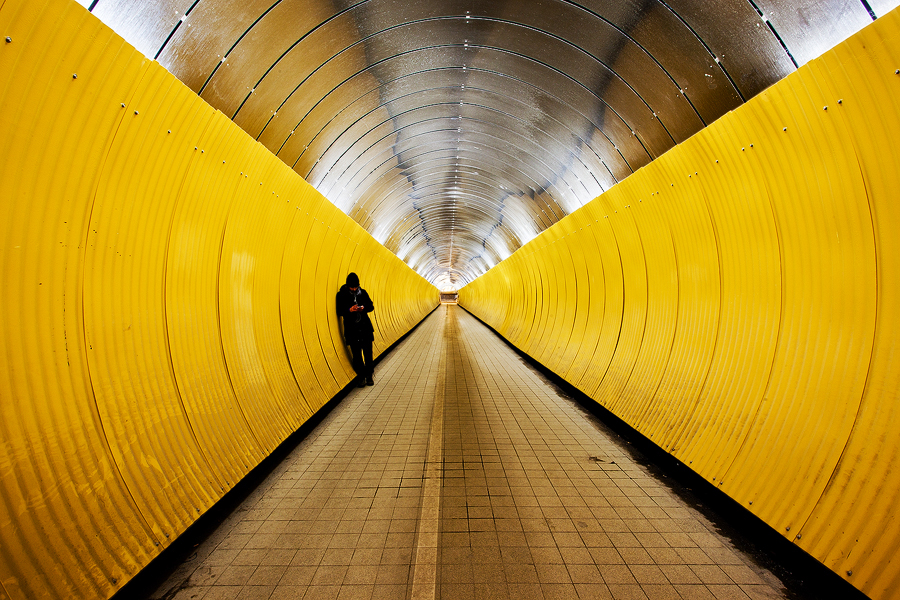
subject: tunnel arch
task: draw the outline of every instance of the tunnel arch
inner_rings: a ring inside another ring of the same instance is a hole
[[[357,270],[376,301],[376,350],[383,352],[437,304],[440,287],[459,288],[462,305],[754,513],[793,543],[873,598],[890,598],[900,587],[892,557],[899,543],[890,519],[899,487],[889,466],[896,454],[896,318],[900,217],[891,199],[897,184],[897,15],[892,2],[728,2],[713,16],[686,0],[632,2],[477,2],[124,0],[0,2],[0,90],[3,296],[0,314],[2,466],[0,578],[6,597],[111,597],[353,377],[331,304],[346,271]],[[375,139],[343,163],[328,152],[356,151],[341,135],[356,123]],[[355,198],[332,192],[356,180]]]

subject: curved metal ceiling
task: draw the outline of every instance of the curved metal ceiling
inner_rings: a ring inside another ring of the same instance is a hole
[[[896,0],[295,0],[82,0],[92,12],[256,138],[418,272],[441,288],[456,288],[474,279],[540,232],[675,145],[896,5]]]

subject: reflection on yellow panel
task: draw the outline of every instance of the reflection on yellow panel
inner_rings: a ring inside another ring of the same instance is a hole
[[[0,409],[0,595],[14,599],[109,598],[351,379],[352,371],[334,312],[334,296],[348,269],[361,265],[372,272],[367,286],[388,318],[378,322],[379,352],[394,342],[438,304],[439,292],[323,198],[280,161],[152,61],[146,60],[76,3],[65,0],[7,0],[0,4],[0,26],[14,40],[0,47],[0,196],[0,280],[3,289],[0,309]],[[405,293],[380,298],[388,280]]]
[[[245,409],[238,401],[226,364],[222,343],[218,289],[220,255],[230,209],[235,201],[242,178],[237,166],[244,139],[223,115],[215,113],[198,143],[202,160],[193,160],[173,215],[167,255],[166,280],[166,318],[172,365],[181,398],[193,430],[212,468],[222,475],[221,490],[229,489],[264,457],[264,449],[249,423]],[[223,429],[232,432],[230,436],[221,436]]]
[[[900,474],[892,467],[900,457],[900,365],[898,357],[900,286],[900,215],[895,198],[900,182],[900,161],[894,147],[900,132],[900,80],[895,62],[900,52],[900,13],[896,10],[655,161],[536,239],[460,292],[460,303],[679,459],[790,540],[874,599],[900,597],[900,570],[894,559],[900,549],[900,531],[892,520],[900,495]],[[606,290],[603,318],[593,317],[597,302],[567,282],[603,277]],[[566,315],[588,311],[584,336],[572,335],[568,317],[553,319],[547,311]],[[575,217],[594,233],[590,243],[569,223]],[[536,332],[523,336],[517,323],[539,322]],[[541,280],[548,271],[558,287],[549,295]],[[555,362],[547,348],[573,359]],[[524,289],[506,290],[509,281]]]

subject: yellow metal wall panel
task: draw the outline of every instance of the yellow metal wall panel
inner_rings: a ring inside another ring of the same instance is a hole
[[[281,319],[284,330],[284,341],[294,377],[311,411],[315,411],[323,405],[330,397],[326,395],[312,369],[310,354],[311,348],[307,347],[303,330],[303,317],[309,309],[312,299],[301,286],[302,265],[313,220],[307,216],[311,206],[318,204],[319,198],[308,184],[302,189],[291,203],[293,216],[291,222],[291,228],[285,246],[281,282]]]
[[[608,365],[591,396],[607,408],[620,401],[621,394],[635,366],[635,360],[640,350],[646,325],[648,290],[648,278],[642,241],[631,213],[622,212],[620,217],[619,208],[626,204],[621,201],[624,191],[613,188],[617,192],[600,197],[604,221],[608,222],[622,261],[623,285],[623,311],[616,339],[608,338],[604,347],[597,349],[602,353],[610,352]]]
[[[620,201],[609,220],[616,222],[623,220],[633,221],[640,237],[646,274],[648,300],[643,331],[638,341],[639,347],[626,383],[616,398],[610,400],[607,407],[630,422],[639,421],[656,392],[669,358],[675,333],[678,310],[678,266],[669,223],[661,217],[662,205],[673,203],[673,192],[669,190],[669,183],[655,165],[648,168],[647,183],[643,186],[634,185],[636,179],[621,187]],[[648,192],[655,194],[641,203],[642,196]]]
[[[220,324],[225,357],[234,390],[254,432],[268,454],[297,426],[288,395],[296,401],[297,389],[293,395],[286,391],[283,384],[292,385],[293,377],[286,354],[279,364],[268,351],[276,344],[284,345],[280,338],[280,271],[282,252],[278,244],[285,245],[291,212],[288,202],[282,203],[272,192],[283,173],[262,146],[254,145],[246,155],[246,161],[238,167],[241,180],[236,198],[229,213],[223,241],[219,285]],[[274,226],[280,220],[283,227]]]
[[[745,115],[756,122],[754,152],[771,159],[762,165],[768,173],[790,156],[806,175],[802,178],[770,177],[777,222],[782,225],[784,308],[779,341],[766,393],[770,401],[763,403],[747,441],[726,473],[724,487],[729,494],[745,503],[754,498],[753,511],[790,537],[808,516],[834,468],[858,410],[871,354],[875,315],[875,264],[874,243],[866,193],[852,146],[842,142],[834,124],[835,116],[822,108],[829,102],[812,79],[812,69],[804,69],[764,95],[773,97],[774,118],[805,114],[786,134],[772,125],[773,113],[759,114],[756,103]],[[754,472],[760,464],[770,465],[762,482]],[[806,459],[812,449],[816,461]],[[846,202],[849,197],[864,202]]]
[[[214,113],[198,143],[202,157],[192,162],[174,212],[168,244],[166,274],[166,317],[172,363],[178,388],[193,430],[212,467],[222,474],[221,490],[226,491],[264,457],[263,448],[253,431],[235,394],[226,364],[221,334],[218,278],[222,247],[228,215],[243,176],[238,171],[243,138],[221,113]],[[222,436],[221,431],[230,431],[232,435]]]
[[[7,3],[0,10],[0,29],[13,40],[0,46],[0,236],[0,365],[0,439],[0,580],[8,598],[85,597],[109,595],[156,553],[154,536],[132,500],[106,443],[89,377],[82,317],[82,281],[85,232],[103,161],[124,113],[119,105],[131,96],[144,59],[74,3],[47,2]]]
[[[697,471],[717,480],[744,441],[764,395],[775,351],[781,308],[780,247],[768,188],[764,179],[758,177],[761,167],[758,160],[727,140],[735,136],[736,116],[729,114],[722,118],[708,136],[697,136],[684,144],[685,152],[690,152],[716,228],[721,270],[718,337],[707,378],[692,417],[678,424],[673,453]],[[724,164],[734,165],[727,172]]]
[[[76,3],[64,0],[16,1],[2,3],[0,26],[14,40],[0,47],[0,191],[4,200],[0,205],[0,360],[8,367],[0,373],[0,538],[0,596],[11,598],[108,598],[329,398],[317,387],[304,388],[293,365],[323,360],[320,344],[297,347],[302,272],[283,269],[287,252],[312,229],[308,212],[326,202],[282,163],[153,62],[146,60]],[[333,207],[333,222],[384,264],[380,277],[404,283],[405,295],[381,306],[401,324],[378,334],[387,346],[436,306],[439,293]],[[330,301],[315,318],[333,323],[335,285],[346,273],[330,273]],[[335,264],[316,247],[302,246],[313,270]],[[259,397],[248,398],[246,384],[263,373]],[[294,289],[293,307],[283,302],[284,289]],[[329,371],[335,390],[350,380],[348,374],[336,381]],[[258,359],[241,364],[244,350]],[[261,175],[252,190],[249,173]]]
[[[574,234],[572,230],[575,220],[570,218],[566,223],[566,235],[555,245],[561,266],[559,281],[565,282],[565,293],[558,301],[561,305],[561,310],[557,310],[557,320],[554,326],[555,331],[559,331],[551,358],[552,368],[557,371],[567,367],[571,364],[578,347],[578,342],[572,340],[577,336],[575,332],[579,330],[576,318],[578,294],[577,279],[577,268],[571,247],[578,247],[573,238]]]
[[[877,317],[872,357],[856,422],[833,475],[808,521],[804,524],[798,544],[875,599],[896,596],[900,587],[900,575],[894,561],[900,542],[900,533],[893,523],[900,496],[900,479],[894,466],[898,458],[897,430],[900,425],[898,394],[900,387],[900,365],[896,348],[900,333],[897,308],[900,304],[900,254],[896,232],[900,230],[900,210],[895,199],[900,179],[900,158],[895,150],[897,133],[900,129],[900,76],[896,75],[900,18],[896,10],[881,19],[880,28],[870,28],[827,55],[814,67],[830,101],[829,113],[835,106],[833,98],[842,100],[835,116],[843,120],[862,172],[875,230],[877,293]]]
[[[593,221],[588,233],[593,236],[597,251],[594,264],[602,267],[602,272],[592,268],[592,277],[603,287],[602,305],[598,302],[590,307],[591,320],[588,325],[585,338],[585,357],[589,365],[580,381],[573,379],[573,383],[586,393],[593,396],[605,378],[619,339],[623,319],[624,297],[624,284],[622,259],[619,254],[619,249],[604,207],[599,203],[592,203],[584,209]]]
[[[572,215],[573,220],[571,240],[567,245],[570,251],[573,267],[570,273],[571,280],[576,292],[570,296],[569,304],[574,312],[569,340],[564,351],[560,356],[558,370],[564,372],[564,376],[574,381],[579,380],[588,366],[585,339],[591,316],[602,315],[604,290],[601,279],[592,277],[594,270],[587,262],[595,263],[601,277],[603,272],[603,264],[595,259],[597,251],[591,232],[584,229],[591,224],[585,212],[577,212]],[[587,338],[591,340],[596,339],[588,333]]]
[[[900,170],[894,141],[900,133],[900,80],[896,65],[900,50],[900,13],[895,11],[702,131],[581,210],[599,214],[609,231],[594,224],[597,258],[584,264],[607,280],[604,326],[588,325],[583,345],[597,340],[591,368],[560,364],[555,370],[666,449],[806,551],[875,599],[900,596],[900,570],[894,560],[900,541],[892,516],[900,496],[900,478],[892,467],[900,454],[897,351],[900,266],[900,214],[894,200]],[[559,248],[548,248],[546,232],[460,292],[460,301],[531,355],[543,355],[535,336],[513,336],[508,311],[521,321],[547,318],[532,304],[497,306],[506,301],[501,282],[539,278],[541,269],[565,269]],[[616,309],[622,326],[617,336],[602,333],[616,300],[615,283],[603,252],[621,256],[622,304]],[[559,244],[578,245],[569,254],[576,257],[584,243],[560,222]],[[598,386],[589,384],[592,370],[602,378]],[[574,277],[583,277],[573,259]],[[585,310],[579,293],[576,311]]]
[[[301,259],[301,270],[299,284],[301,329],[304,339],[304,344],[308,352],[310,366],[318,384],[326,398],[329,398],[340,388],[327,364],[318,335],[318,316],[316,304],[322,302],[316,298],[316,269],[319,257],[318,253],[327,227],[318,218],[318,212],[325,201],[317,198],[309,207],[309,217],[312,221],[309,228],[305,248]]]
[[[677,274],[677,316],[672,346],[668,356],[665,371],[652,401],[639,418],[647,424],[647,435],[665,449],[674,451],[671,440],[673,430],[690,415],[705,379],[716,343],[720,289],[717,241],[705,198],[698,182],[699,173],[687,170],[694,157],[687,155],[683,146],[673,150],[670,163],[660,163],[661,168],[671,167],[663,175],[662,188],[667,192],[665,201],[632,203],[638,212],[657,205],[661,217],[670,224]],[[667,191],[665,181],[670,182]]]
[[[563,310],[558,297],[565,294],[564,283],[557,281],[556,274],[560,271],[561,267],[558,254],[554,252],[556,241],[562,232],[560,227],[542,237],[541,262],[534,271],[534,279],[538,282],[537,293],[541,299],[540,308],[540,317],[533,332],[531,345],[534,349],[536,359],[547,363],[552,357],[552,352],[556,342],[555,337],[559,333],[553,330],[555,318]],[[532,253],[531,258],[536,258]]]
[[[176,384],[169,355],[165,316],[166,246],[176,199],[191,160],[195,157],[193,142],[204,130],[214,110],[195,104],[193,94],[155,63],[148,63],[131,101],[122,111],[126,114],[119,127],[102,172],[86,236],[84,288],[84,327],[92,386],[108,442],[132,495],[157,536],[166,545],[210,506],[219,494],[222,486],[208,464],[192,430]],[[141,163],[140,171],[128,166]]]
[[[337,224],[337,246],[332,258],[333,264],[331,268],[333,279],[327,286],[328,292],[339,288],[345,283],[347,273],[362,271],[362,275],[366,280],[366,289],[372,297],[374,293],[369,282],[377,283],[378,279],[372,279],[372,274],[356,265],[352,264],[353,257],[360,250],[360,246],[351,238],[357,231],[358,226],[355,222],[347,220],[339,220]],[[333,368],[336,372],[335,376],[342,380],[355,377],[348,348],[345,344],[342,333],[342,323],[335,310],[325,310],[325,316],[328,334],[331,345],[331,350],[337,362],[333,364]],[[390,311],[391,299],[387,298],[377,300],[385,303],[383,310],[377,311],[382,315]],[[385,334],[385,319],[380,319],[377,323],[373,320],[373,325],[377,325],[377,333]],[[335,303],[334,293],[324,298],[325,302]],[[376,308],[383,308],[377,303]],[[374,346],[373,353],[377,353]]]

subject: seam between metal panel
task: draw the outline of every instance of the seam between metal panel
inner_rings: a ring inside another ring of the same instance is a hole
[[[767,200],[775,229],[778,246],[779,273],[780,277],[779,284],[779,309],[777,333],[771,359],[767,371],[766,384],[762,392],[762,397],[752,418],[747,420],[747,427],[740,444],[736,446],[727,465],[722,466],[722,474],[719,478],[720,481],[726,478],[730,478],[732,468],[737,458],[741,456],[750,436],[751,431],[756,427],[760,414],[769,394],[774,368],[783,337],[785,306],[785,294],[786,282],[784,250],[782,231],[773,202],[773,194],[767,178],[761,179],[765,186]]]
[[[877,229],[874,220],[875,213],[870,193],[854,137],[849,135],[859,171],[860,179],[865,190],[874,249],[875,297],[872,344],[869,354],[868,367],[860,396],[860,400],[852,426],[831,474],[816,502],[812,503],[812,508],[798,529],[798,535],[817,511],[820,502],[830,490],[843,464],[846,451],[857,433],[857,424],[869,391],[869,381],[871,376],[873,360],[877,344],[879,295],[880,281],[878,275],[879,258]]]
[[[178,206],[182,201],[185,185],[192,171],[192,166],[197,160],[195,151],[191,156],[176,194],[166,238],[164,257],[164,266],[162,286],[163,291],[162,314],[165,325],[163,330],[166,352],[166,359],[174,385],[174,390],[184,418],[193,440],[207,466],[207,480],[218,479],[220,473],[212,468],[212,464],[203,445],[200,441],[195,430],[193,422],[185,405],[181,388],[178,384],[178,379],[172,356],[172,350],[170,340],[167,302],[165,297],[168,287],[168,275],[169,255],[172,239],[172,233]],[[214,115],[210,115],[207,120],[203,130],[197,133],[197,140],[202,139],[208,130]],[[209,477],[210,473],[214,477]]]
[[[90,225],[96,203],[98,192],[103,180],[102,176],[110,156],[113,143],[117,138],[125,116],[124,111],[110,137],[97,169],[98,177],[90,202],[90,206],[85,223],[85,230],[79,260],[80,269],[79,278],[81,312],[79,316],[81,323],[85,360],[84,368],[87,375],[87,386],[90,390],[91,400],[102,434],[102,440],[108,455],[111,466],[115,471],[121,485],[134,507],[136,516],[142,520],[148,533],[152,536],[155,548],[159,549],[163,542],[157,537],[155,529],[143,511],[126,479],[114,453],[98,402],[91,370],[91,365],[88,359],[88,340],[85,311],[85,291],[86,259],[90,233]],[[126,104],[130,104],[148,73],[147,63],[140,66],[140,72],[135,79]]]
[[[198,96],[201,96],[205,89],[220,67],[225,61],[228,56],[241,41],[249,34],[250,30],[254,27],[277,6],[282,2],[282,0],[278,0],[261,14],[257,18],[237,39],[231,46],[222,56],[220,61],[215,66],[197,93]]]

